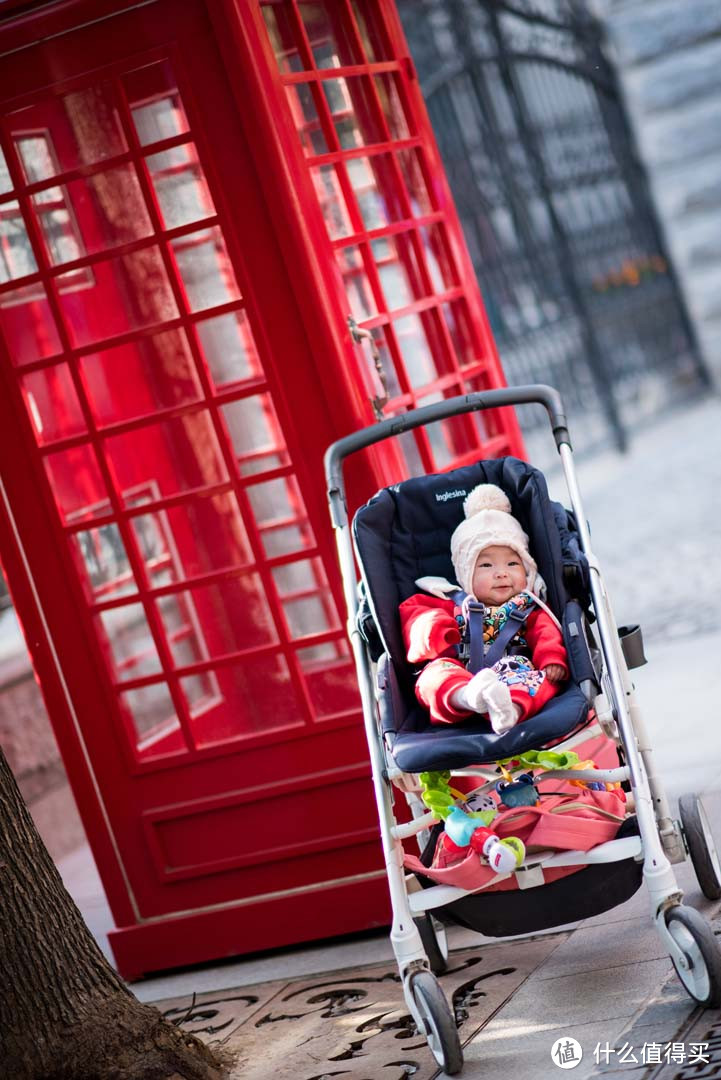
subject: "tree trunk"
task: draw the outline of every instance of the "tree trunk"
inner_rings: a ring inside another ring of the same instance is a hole
[[[2,985],[0,989],[0,1080],[156,1080],[177,1075],[188,1080],[218,1080],[227,1074],[224,1065],[205,1044],[166,1021],[156,1009],[138,1002],[103,956],[61,880],[25,806],[4,756],[0,749],[0,954],[2,958]]]

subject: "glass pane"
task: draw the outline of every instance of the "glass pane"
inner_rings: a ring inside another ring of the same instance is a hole
[[[314,536],[307,518],[307,514],[295,477],[281,477],[262,484],[253,485],[246,489],[255,520],[260,532],[265,552],[268,557],[285,555],[315,545]]]
[[[282,604],[291,637],[296,638],[338,628],[340,624],[321,561],[317,558],[287,564],[273,569],[272,573]]]
[[[62,516],[67,523],[108,515],[111,507],[107,492],[94,451],[90,446],[85,445],[48,455],[44,460],[45,467],[55,499]]]
[[[364,62],[364,58],[361,51],[355,44],[350,34],[343,6],[338,4],[337,0],[316,0],[316,2],[301,2],[298,6],[310,43],[316,66],[320,68],[331,68]]]
[[[289,460],[280,426],[270,394],[265,393],[235,401],[222,407],[238,462],[241,475],[247,475],[265,471],[289,464]]]
[[[82,357],[78,362],[92,411],[98,422],[103,425],[154,413],[158,409],[188,404],[199,399],[202,393],[190,349],[184,333],[179,330],[172,330],[127,344]]]
[[[107,458],[113,472],[117,488],[125,506],[136,506],[156,498],[173,495],[191,488],[210,486],[222,483],[228,479],[218,442],[208,413],[203,411],[157,424],[148,425],[128,433],[107,438],[105,444]]]
[[[386,300],[386,310],[394,310],[407,305],[428,293],[422,282],[417,258],[411,233],[383,237],[371,242],[371,250],[375,259]]]
[[[443,227],[438,226],[427,226],[419,230],[424,248],[427,266],[434,288],[437,292],[443,292],[455,286],[457,282],[453,264],[449,255]]]
[[[309,156],[328,152],[328,145],[322,129],[314,92],[313,88],[306,83],[286,85],[287,100],[293,117],[294,125],[299,135],[305,154]]]
[[[375,77],[374,81],[392,141],[410,138],[411,133],[401,99],[398,87],[397,76],[390,74],[384,74]]]
[[[379,228],[403,218],[404,214],[398,198],[398,182],[393,167],[390,155],[383,154],[368,158],[358,158],[347,161],[346,165],[350,181],[355,193],[359,209],[365,228],[369,230]]]
[[[239,512],[235,495],[227,493],[209,498],[196,499],[169,509],[132,518],[132,526],[147,569],[149,579],[154,586],[179,582],[188,578],[232,567],[247,565],[252,561],[252,554],[245,527]]]
[[[205,671],[181,680],[182,685],[191,717],[196,718],[204,714],[209,710],[221,704],[223,700],[216,676],[211,672]]]
[[[191,311],[197,311],[240,299],[240,292],[220,229],[216,227],[187,235],[174,241],[172,245]]]
[[[279,68],[282,73],[296,72],[302,70],[305,66],[299,48],[301,33],[290,4],[277,5],[263,4],[262,12]]]
[[[125,681],[157,673],[161,670],[160,660],[147,621],[143,605],[139,603],[133,603],[99,613],[96,617],[107,637],[100,636],[101,641],[107,640],[108,647],[107,656],[108,665],[114,678],[120,681]]]
[[[69,538],[76,555],[76,561],[81,570],[81,578],[87,598],[92,602],[98,602],[137,592],[137,585],[118,526],[114,521],[103,525],[78,532]]]
[[[32,199],[46,243],[51,262],[55,265],[148,236],[153,232],[152,227],[135,169],[130,164],[120,166],[89,178],[70,182],[64,186],[47,189]]]
[[[170,229],[182,226],[214,215],[216,211],[193,143],[187,143],[181,146],[149,156],[145,159],[159,204],[165,228]]]
[[[324,80],[321,84],[331,113],[341,149],[348,149],[385,141],[386,137],[371,96],[369,81],[362,77],[350,77]]]
[[[362,0],[351,0],[351,6],[355,17],[366,58],[371,63],[395,59],[392,51],[387,48],[382,36],[382,28],[378,25],[374,14],[368,10],[368,5]]]
[[[77,271],[62,274],[57,278],[62,308],[75,345],[82,346],[177,317],[178,311],[159,250],[154,246],[112,259],[97,263],[82,273],[87,275],[84,285],[79,286]]]
[[[0,194],[4,194],[13,190],[13,183],[9,173],[5,156],[1,148],[0,149]]]
[[[341,640],[298,650],[297,655],[305,681],[315,716],[319,718],[326,718],[339,713],[360,709],[360,697],[346,641]]]
[[[146,145],[188,132],[188,122],[170,63],[166,60],[134,70],[124,76],[123,83],[140,143]]]
[[[17,200],[0,204],[0,284],[4,284],[12,280],[37,272],[37,264],[33,253],[25,224]]]
[[[202,660],[271,644],[277,641],[277,634],[259,575],[251,572],[215,585],[201,586],[162,598],[157,601],[176,666],[180,667]]]
[[[331,165],[325,165],[310,169],[316,194],[331,241],[349,235],[354,231],[350,219],[335,166]],[[353,165],[353,161],[348,164]]]
[[[62,348],[46,293],[42,285],[34,284],[9,290],[0,294],[0,323],[12,362],[18,366],[56,355],[61,352]]]
[[[17,111],[9,116],[11,132],[21,160],[28,183],[39,182],[79,167],[98,163],[127,151],[127,145],[121,126],[113,87],[108,83],[102,83],[61,96],[46,98],[36,104]]]
[[[246,312],[242,310],[202,321],[195,324],[195,328],[214,383],[218,386],[262,376],[263,370]]]
[[[366,274],[360,248],[355,245],[336,250],[336,257],[341,270],[351,313],[357,321],[361,321],[376,313],[376,306],[373,299],[370,283]]]
[[[293,725],[303,722],[303,707],[300,702],[285,659],[277,655],[266,655],[214,670],[212,674],[222,706],[191,720],[194,740],[197,746],[205,746],[239,736]],[[193,678],[180,678],[180,683],[190,702],[198,694]],[[196,714],[200,711],[197,704],[194,710]],[[211,709],[212,701],[205,708]]]
[[[27,407],[35,429],[37,439],[40,444],[45,444],[84,432],[86,428],[80,405],[67,364],[61,364],[23,376],[21,383]]]
[[[393,326],[398,344],[411,385],[416,388],[423,387],[436,378],[439,373],[421,320],[418,315],[412,314],[395,321]]]
[[[190,593],[180,593],[158,599],[157,606],[162,619],[164,633],[173,658],[174,666],[183,667],[207,660],[209,655],[194,599]]]
[[[406,474],[409,477],[420,476],[425,475],[426,471],[417,441],[418,437],[414,432],[404,432],[398,440],[401,453],[405,464]]]
[[[415,150],[400,150],[396,155],[399,165],[413,215],[417,217],[432,213],[434,209],[431,200],[422,165],[422,160],[419,152]]]
[[[44,208],[37,215],[41,230],[44,236],[46,248],[51,264],[56,265],[76,260],[83,257],[87,253],[82,245],[80,234],[73,216],[59,199],[54,207]],[[60,193],[61,189],[55,188],[50,191]]]
[[[436,468],[441,469],[453,464],[457,456],[473,449],[477,446],[476,436],[470,437],[470,425],[467,417],[462,416],[429,425],[425,428],[431,447]],[[439,402],[460,392],[460,387],[447,390],[444,394],[436,393],[418,400],[419,407]]]
[[[479,362],[481,357],[474,344],[473,335],[465,301],[460,301],[443,305],[443,312],[453,344],[457,360],[460,366],[466,367]]]
[[[132,726],[136,734],[137,748],[144,758],[186,749],[185,741],[168,686],[162,681],[144,687],[124,692],[119,695],[120,707],[129,713]]]

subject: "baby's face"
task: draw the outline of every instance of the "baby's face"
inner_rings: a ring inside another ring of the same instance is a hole
[[[514,550],[507,546],[493,545],[484,549],[477,558],[472,580],[472,591],[477,600],[484,604],[491,606],[501,605],[526,587],[527,577],[523,564],[519,556]]]

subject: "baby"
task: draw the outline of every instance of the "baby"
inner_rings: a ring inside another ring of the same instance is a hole
[[[399,610],[408,659],[412,664],[426,663],[416,682],[416,697],[429,711],[433,723],[457,723],[471,714],[487,714],[494,732],[501,734],[539,711],[557,693],[560,683],[568,677],[568,664],[559,623],[540,597],[546,588],[529,553],[527,536],[511,512],[510,502],[501,489],[491,483],[477,486],[464,501],[465,519],[451,536],[451,558],[461,590],[484,606],[482,618],[484,653],[488,653],[509,617],[528,615],[495,664],[472,673],[457,655],[461,637],[456,615],[467,615],[467,601],[462,603],[458,587],[442,578],[421,578],[415,582],[424,591],[405,599]]]

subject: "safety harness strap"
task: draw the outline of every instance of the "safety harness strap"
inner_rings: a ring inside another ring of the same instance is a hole
[[[521,630],[529,615],[536,605],[532,604],[523,609],[512,608],[505,623],[491,644],[487,652],[484,651],[484,628],[485,606],[461,590],[448,594],[456,605],[462,608],[465,618],[465,635],[469,642],[469,658],[466,669],[474,674],[484,668],[491,667],[503,656],[509,643]]]

